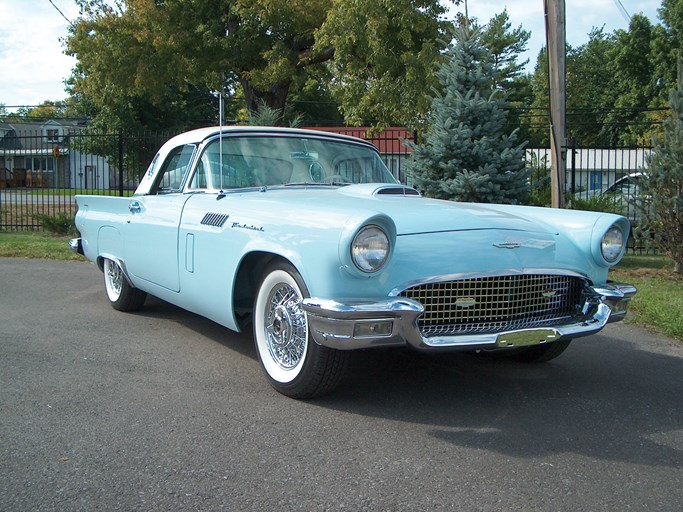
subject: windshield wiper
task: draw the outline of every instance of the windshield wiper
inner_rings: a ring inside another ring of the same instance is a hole
[[[301,182],[297,183],[287,183],[282,185],[285,187],[306,186],[325,187],[345,185],[349,185],[351,183],[331,182]]]
[[[234,188],[224,189],[220,189],[216,197],[216,200],[220,200],[226,197],[230,193],[254,192],[258,191],[259,192],[266,192],[268,189],[268,187],[264,185],[260,186],[254,186]]]

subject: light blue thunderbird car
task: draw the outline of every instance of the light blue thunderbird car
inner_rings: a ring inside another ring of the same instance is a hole
[[[305,130],[235,127],[198,129],[172,138],[157,153],[133,197],[78,196],[77,227],[82,237],[71,241],[71,249],[83,254],[103,271],[106,294],[114,309],[132,311],[142,307],[148,293],[238,331],[252,325],[257,353],[267,379],[276,390],[291,397],[308,398],[330,391],[341,379],[350,350],[406,346],[424,351],[462,350],[497,353],[525,361],[548,361],[567,349],[571,339],[596,333],[611,321],[622,320],[634,287],[607,281],[609,267],[618,263],[624,252],[630,222],[618,215],[514,206],[457,203],[423,198],[415,189],[399,184],[391,175],[372,144],[353,138]]]

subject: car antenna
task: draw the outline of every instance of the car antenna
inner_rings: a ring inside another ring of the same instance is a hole
[[[217,196],[217,201],[225,197],[225,194],[223,188],[223,163],[222,140],[222,133],[223,111],[224,106],[223,101],[223,85],[219,92],[219,165],[220,187],[219,193]]]

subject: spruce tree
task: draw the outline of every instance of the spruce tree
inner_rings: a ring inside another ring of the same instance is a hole
[[[525,166],[523,145],[517,143],[517,130],[507,133],[506,97],[494,88],[496,72],[492,64],[489,51],[483,45],[480,31],[461,26],[456,32],[455,43],[437,72],[441,90],[434,93],[428,120],[429,124],[422,144],[412,145],[413,157],[407,168],[415,187],[428,197],[462,201],[515,204],[525,202],[529,196],[528,171]]]
[[[652,238],[659,250],[670,256],[674,263],[674,272],[683,274],[683,67],[679,54],[678,71],[678,86],[670,95],[670,114],[663,124],[663,138],[654,140],[654,150],[648,161],[647,178],[641,181],[639,197],[634,203],[642,215],[643,225],[638,227],[638,231]]]

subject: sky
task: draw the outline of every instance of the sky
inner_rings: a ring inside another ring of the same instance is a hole
[[[78,8],[73,0],[0,0],[0,104],[4,104],[11,112],[19,106],[34,106],[46,100],[60,100],[67,97],[64,87],[64,81],[70,74],[76,59],[63,54],[62,40],[67,36],[68,23],[66,19],[73,20],[78,17]],[[620,3],[629,15],[644,13],[654,23],[658,23],[657,9],[661,6],[661,0],[566,0],[566,31],[567,43],[572,46],[581,45],[588,40],[588,34],[593,27],[604,27],[606,34],[618,29],[628,29],[628,22],[618,5]],[[513,28],[520,26],[532,33],[527,54],[522,57],[530,60],[530,67],[535,63],[537,54],[545,43],[544,0],[467,0],[469,17],[476,17],[481,25],[486,23],[491,17],[507,8]]]
[[[654,24],[660,23],[657,11],[661,6],[661,0],[565,0],[566,43],[574,48],[588,42],[588,35],[592,28],[603,28],[606,34],[618,29],[627,30],[629,23],[627,15],[644,14]],[[545,44],[544,0],[467,0],[469,17],[476,17],[481,26],[506,8],[513,28],[522,25],[523,29],[531,32],[531,36],[526,54],[520,60],[529,60],[529,71],[532,71],[539,52]],[[620,9],[619,4],[623,7],[626,14]],[[457,9],[465,10],[462,5]]]

